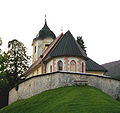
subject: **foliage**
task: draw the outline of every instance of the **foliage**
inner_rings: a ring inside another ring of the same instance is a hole
[[[6,72],[5,71],[7,67],[7,63],[6,65],[8,59],[7,56],[5,52],[3,54],[1,49],[0,48],[0,90],[2,90],[8,85],[8,81],[6,76]],[[0,37],[0,47],[2,45],[2,41]]]
[[[0,36],[0,47],[2,45],[2,41]],[[1,54],[1,50],[0,48],[0,52]]]
[[[0,36],[0,47],[2,45],[2,41]]]
[[[23,77],[25,72],[28,68],[30,58],[31,57],[27,56],[26,51],[27,53],[26,49],[27,50],[23,43],[20,42],[16,40],[11,40],[13,41],[9,41],[8,45],[8,49],[9,49],[6,55],[5,51],[3,54],[1,48],[0,50],[0,108],[1,108],[7,105],[8,99],[8,93],[10,89],[16,86],[17,90],[18,88],[18,84],[19,80],[26,77]],[[0,46],[2,45],[2,41],[0,37]]]
[[[8,58],[5,52],[2,52],[1,48],[0,50],[0,108],[1,108],[7,105],[8,101],[8,88],[7,87],[9,83],[7,78],[6,74],[5,70],[6,72],[7,64],[6,65]],[[0,37],[0,47],[2,45],[2,41]]]
[[[20,80],[25,78],[25,76],[24,76],[26,71],[27,71],[29,66],[30,56],[27,55],[27,49],[22,42],[17,41],[19,40],[14,39],[14,40],[8,42],[8,53],[7,51],[8,59],[8,63],[7,63],[8,65],[7,72],[9,76],[9,80],[13,83],[11,84],[15,86]]]
[[[0,113],[120,113],[120,103],[116,100],[106,94],[95,88],[88,86],[79,87],[75,86],[71,86],[73,87],[69,87],[59,88],[43,92],[43,93],[37,95],[25,100],[20,100],[0,110]]]
[[[8,59],[6,53],[2,53],[1,55],[0,53],[0,89],[1,89],[5,88],[8,84],[8,80],[7,79],[5,69],[6,71],[7,65],[8,64],[6,64]]]
[[[86,54],[86,48],[88,47],[85,47],[84,42],[82,38],[82,36],[78,36],[77,39],[77,41],[78,43],[85,52]]]

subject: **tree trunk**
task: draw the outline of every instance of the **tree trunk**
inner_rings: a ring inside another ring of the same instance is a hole
[[[7,90],[0,90],[0,109],[8,105],[8,99],[9,91]]]

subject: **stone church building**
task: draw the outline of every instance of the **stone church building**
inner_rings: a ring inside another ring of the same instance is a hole
[[[46,19],[43,27],[39,32],[36,37],[36,38],[33,39],[32,47],[33,45],[33,59],[32,64],[28,71],[27,72],[27,76],[29,77],[41,74],[53,72],[58,71],[62,71],[78,73],[85,73],[101,75],[105,74],[105,73],[107,70],[88,57],[84,51],[82,49],[73,36],[70,31],[67,31],[65,34],[61,33],[57,38],[55,35],[50,29],[47,24]]]

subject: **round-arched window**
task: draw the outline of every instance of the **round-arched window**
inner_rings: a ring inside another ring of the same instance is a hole
[[[58,63],[58,70],[63,70],[63,63],[60,59],[60,61],[58,61],[57,65]]]
[[[70,71],[72,72],[76,72],[76,63],[73,59],[70,63]]]

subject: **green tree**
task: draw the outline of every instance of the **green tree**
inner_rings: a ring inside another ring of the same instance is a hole
[[[0,46],[2,45],[2,41],[0,36]],[[2,52],[1,47],[0,49],[0,54]]]
[[[7,72],[9,76],[9,81],[11,82],[11,86],[13,86],[13,87],[17,84],[18,84],[19,81],[25,78],[25,72],[28,70],[30,61],[30,56],[27,55],[27,49],[22,42],[17,41],[19,40],[14,39],[14,40],[8,42],[8,53],[7,51],[8,59],[8,63],[7,63],[8,65]]]
[[[86,50],[87,46],[86,48],[83,40],[82,37],[83,36],[78,36],[77,39],[77,41],[78,43],[85,52],[86,54]]]
[[[5,72],[7,67],[7,63],[6,65],[8,58],[7,60],[7,56],[5,52],[2,53],[1,47],[0,49],[0,90],[4,89],[8,84],[8,81],[6,76],[6,72]],[[0,37],[0,47],[2,45],[2,41]]]
[[[7,88],[8,82],[6,75],[6,71],[5,73],[7,67],[7,63],[6,65],[8,59],[6,53],[2,53],[1,55],[0,53],[0,89],[4,89],[6,86]]]
[[[0,47],[0,109],[1,108],[7,105],[8,101],[8,85],[9,83],[6,75],[7,63],[8,58],[6,53],[4,51],[3,53]],[[2,45],[2,41],[0,37],[0,46]]]

